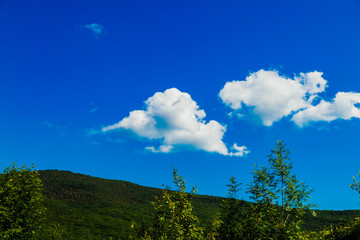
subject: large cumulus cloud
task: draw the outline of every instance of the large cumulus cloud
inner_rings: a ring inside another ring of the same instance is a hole
[[[245,106],[253,109],[253,113],[260,117],[264,125],[269,126],[282,118],[300,110],[309,107],[319,92],[323,92],[326,86],[327,82],[322,76],[322,72],[301,73],[298,77],[290,78],[280,76],[277,71],[271,71],[259,70],[259,71],[251,74],[243,81],[237,81],[227,82],[219,94],[219,95],[223,102],[234,110],[238,110]]]
[[[162,144],[158,149],[151,145],[145,148],[153,152],[170,152],[175,145],[187,145],[209,152],[214,152],[230,156],[243,156],[249,152],[245,146],[240,147],[235,144],[232,148],[233,152],[229,151],[222,139],[226,130],[225,126],[216,121],[212,120],[207,123],[204,119],[206,115],[204,110],[200,109],[197,104],[188,93],[182,92],[175,88],[171,88],[163,92],[156,93],[145,101],[146,106],[146,110],[135,110],[130,112],[129,116],[124,118],[117,123],[103,128],[104,132],[120,128],[130,130],[142,137],[150,139],[156,139],[160,140]]]
[[[321,94],[325,91],[328,82],[322,77],[323,73],[317,71],[306,73],[301,73],[293,78],[282,76],[276,71],[260,70],[251,74],[243,81],[237,81],[227,82],[219,94],[220,97],[224,103],[234,110],[241,112],[243,108],[248,108],[262,120],[263,125],[270,126],[275,122],[285,117],[290,116],[292,121],[299,127],[303,127],[312,122],[323,121],[330,122],[339,119],[348,120],[352,118],[360,118],[360,110],[357,105],[360,103],[360,93],[350,92],[338,92],[333,100],[327,101],[321,98]]]

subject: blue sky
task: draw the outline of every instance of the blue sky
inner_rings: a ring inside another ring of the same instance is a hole
[[[295,175],[313,188],[312,201],[322,209],[360,209],[360,196],[348,187],[360,168],[359,136],[360,132],[360,70],[360,2],[355,0],[333,1],[269,1],[263,0],[209,1],[20,1],[1,0],[0,6],[0,155],[2,168],[13,162],[20,165],[34,163],[37,169],[63,169],[106,178],[126,180],[143,185],[157,187],[171,182],[172,166],[176,166],[190,186],[197,185],[201,194],[225,196],[229,177],[234,176],[245,185],[250,181],[253,164],[266,165],[267,157],[277,140],[282,139],[290,149]]]

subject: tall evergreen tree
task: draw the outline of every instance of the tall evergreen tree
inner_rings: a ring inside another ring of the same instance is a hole
[[[239,186],[242,184],[237,182],[235,177],[230,177],[230,183],[227,185],[228,189],[227,195],[227,199],[223,200],[223,201],[220,207],[220,212],[217,220],[219,221],[216,231],[215,239],[224,240],[228,240],[241,239],[244,234],[244,228],[243,223],[245,219],[244,212],[243,202],[239,200],[237,194],[240,189]]]
[[[302,221],[302,215],[313,206],[309,201],[310,195],[313,192],[304,183],[299,181],[294,174],[291,173],[292,167],[289,156],[290,153],[283,142],[278,141],[275,147],[271,152],[268,159],[270,167],[255,168],[253,171],[253,182],[248,185],[248,193],[250,193],[250,198],[254,201],[252,214],[253,228],[254,235],[261,239],[288,239],[295,238],[300,229]]]

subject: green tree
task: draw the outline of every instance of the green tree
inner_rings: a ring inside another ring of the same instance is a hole
[[[152,227],[145,232],[143,239],[166,240],[197,240],[203,238],[203,229],[199,225],[199,219],[191,213],[193,208],[189,200],[189,195],[191,194],[186,193],[186,181],[181,177],[176,169],[173,169],[173,181],[176,187],[176,191],[171,191],[169,187],[164,190],[164,194],[154,203],[155,213]],[[192,188],[192,194],[197,193],[196,188]]]
[[[22,167],[18,167],[13,164],[9,167],[5,168],[3,172],[0,176],[0,239],[9,239],[13,240],[22,239],[36,239],[41,230],[41,221],[43,217],[44,210],[43,201],[43,197],[41,193],[42,189],[42,184],[38,172],[33,169],[34,167],[29,168],[24,165]]]
[[[350,219],[335,226],[332,226],[327,237],[326,239],[337,239],[341,240],[350,239],[359,239],[360,237],[360,218],[356,218],[354,219]],[[351,189],[352,189],[360,193],[360,183],[357,179],[357,178],[353,176],[353,181],[350,185]],[[357,177],[360,177],[360,172],[359,170]]]
[[[274,200],[278,198],[275,192],[276,186],[274,182],[274,177],[269,173],[269,169],[265,167],[258,168],[255,164],[255,169],[252,170],[253,177],[253,181],[248,185],[247,193],[250,194],[249,198],[254,202],[250,206],[249,212],[248,223],[247,228],[248,236],[252,236],[252,239],[269,239],[268,237],[275,235],[274,232],[274,224],[276,216],[276,208]]]
[[[218,223],[215,230],[216,234],[212,237],[216,239],[227,240],[241,239],[244,235],[244,221],[246,218],[244,209],[243,202],[239,200],[237,194],[240,189],[239,186],[242,184],[237,182],[235,177],[230,177],[229,184],[227,185],[228,189],[227,194],[227,199],[223,200],[223,201],[220,207],[220,212],[216,220]]]
[[[352,178],[353,180],[352,184],[350,184],[351,189],[352,189],[358,192],[359,194],[360,192],[360,182],[357,181],[359,180],[355,179],[357,178],[353,176]],[[359,171],[357,176],[360,177],[360,171]]]
[[[252,226],[251,230],[258,239],[296,239],[302,222],[302,215],[313,206],[309,201],[310,195],[313,191],[297,179],[295,175],[291,173],[292,167],[289,156],[290,153],[283,142],[279,140],[269,156],[269,167],[255,168],[253,171],[253,181],[248,186],[247,192],[250,194],[250,198],[256,203],[252,205]]]

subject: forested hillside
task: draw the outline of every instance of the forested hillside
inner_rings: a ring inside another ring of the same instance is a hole
[[[68,239],[126,239],[131,232],[131,224],[135,222],[138,227],[149,225],[154,211],[151,202],[155,201],[155,196],[160,196],[164,193],[162,189],[146,187],[124,181],[103,179],[89,176],[68,171],[47,170],[45,171],[40,171],[40,176],[44,185],[45,205],[47,209],[47,221],[50,226]],[[342,220],[360,215],[360,211],[356,210],[350,210],[346,211],[316,211],[316,217],[309,214],[304,217],[306,229],[318,230],[330,225],[338,223]],[[194,214],[199,217],[202,225],[209,226],[221,203],[224,198],[201,195],[193,195],[191,199],[194,209]]]
[[[155,196],[162,196],[162,189],[146,187],[124,181],[102,179],[81,174],[77,174],[67,171],[47,170],[45,171],[40,171],[40,176],[44,185],[45,205],[48,210],[48,218],[51,223],[59,223],[64,230],[74,239],[103,239],[106,237],[119,237],[126,238],[130,231],[130,226],[132,222],[145,225],[149,224],[153,211],[153,206],[150,204],[155,200]],[[199,217],[205,225],[210,224],[212,216],[216,213],[218,206],[223,198],[207,196],[197,195],[193,197],[194,211]]]

